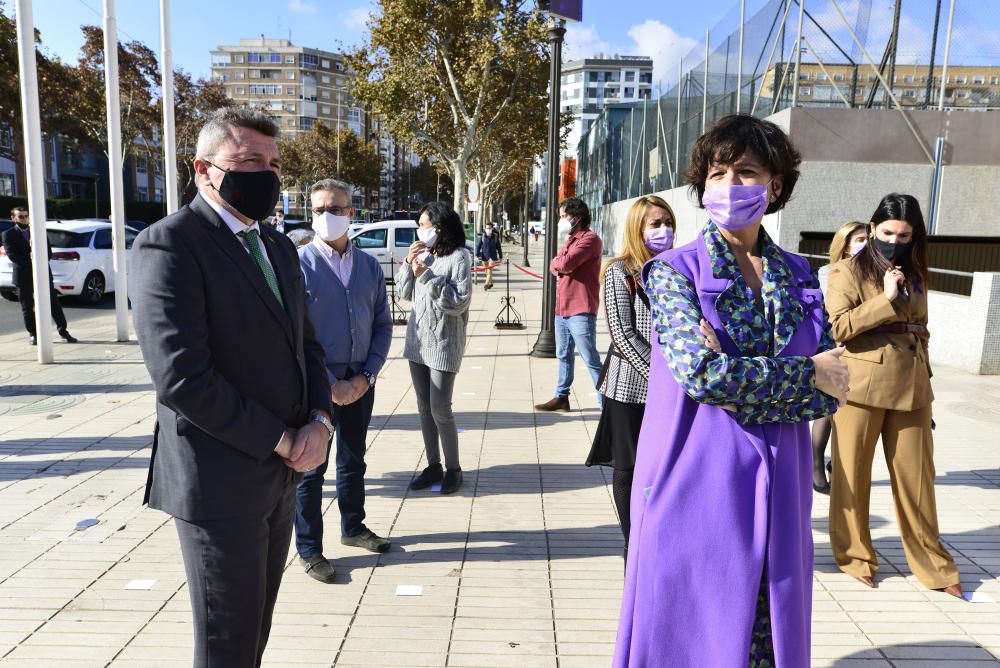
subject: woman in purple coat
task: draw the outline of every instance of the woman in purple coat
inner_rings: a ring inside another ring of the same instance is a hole
[[[743,115],[723,118],[695,143],[687,179],[710,220],[693,242],[658,255],[643,270],[651,306],[653,348],[647,403],[634,470],[630,548],[614,664],[618,667],[723,668],[752,667],[807,668],[810,662],[811,581],[813,554],[810,525],[812,468],[808,421],[834,412],[847,395],[847,370],[832,339],[818,283],[806,260],[781,250],[760,226],[764,214],[780,210],[790,197],[798,176],[799,155],[783,131],[771,123]],[[704,342],[717,337],[721,350]]]

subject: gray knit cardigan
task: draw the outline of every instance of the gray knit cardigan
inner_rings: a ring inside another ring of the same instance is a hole
[[[415,278],[412,267],[405,262],[394,277],[400,298],[413,302],[407,328],[403,356],[408,360],[441,371],[456,373],[460,369],[466,343],[466,332],[472,292],[471,277],[472,257],[466,249],[460,248],[445,256],[430,256],[426,259],[427,269],[419,278]]]

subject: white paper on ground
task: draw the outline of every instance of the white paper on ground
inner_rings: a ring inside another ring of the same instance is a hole
[[[155,584],[157,580],[149,579],[132,579],[124,587],[125,590],[150,590]]]
[[[966,600],[972,603],[995,603],[995,600],[991,596],[984,592],[978,591],[967,592],[967,591],[963,593]]]
[[[422,585],[397,585],[395,594],[398,596],[422,596],[423,589]]]

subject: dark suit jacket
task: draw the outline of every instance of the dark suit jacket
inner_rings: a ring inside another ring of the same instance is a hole
[[[32,266],[30,245],[16,225],[2,233],[2,244],[7,255],[12,264],[12,281],[14,286],[20,288],[30,288],[33,284]]]
[[[260,234],[278,279],[285,307],[280,305],[241,242],[200,195],[192,203],[141,232],[134,243],[129,278],[135,328],[144,359],[157,394],[157,424],[146,494],[148,504],[186,521],[262,515],[297,477],[273,451],[285,428],[305,425],[312,409],[330,411],[330,385],[327,380],[323,350],[317,342],[305,308],[305,295],[297,254],[291,241],[263,224]]]

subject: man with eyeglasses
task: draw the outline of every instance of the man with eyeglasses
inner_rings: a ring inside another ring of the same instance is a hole
[[[37,345],[35,312],[34,308],[33,273],[30,244],[29,215],[25,207],[14,207],[10,213],[15,226],[3,232],[2,243],[4,250],[12,265],[12,281],[17,290],[25,327],[29,334],[29,345]],[[54,288],[52,274],[49,270],[49,280],[51,315],[56,324],[59,336],[68,343],[76,343],[77,339],[68,332],[66,319],[58,299],[58,294]],[[51,247],[48,254],[51,256]]]
[[[373,408],[375,381],[387,358],[392,336],[392,322],[386,294],[384,273],[376,258],[355,250],[347,235],[352,215],[350,186],[340,181],[325,178],[312,186],[310,195],[315,236],[299,253],[308,306],[308,314],[324,352],[333,405],[333,420],[336,430],[335,456],[337,500],[340,516],[341,543],[379,553],[389,551],[391,541],[375,534],[364,523],[364,486],[366,438]],[[296,504],[296,547],[306,574],[321,582],[333,583],[335,569],[323,555],[322,489],[328,461],[319,467],[306,473],[298,484]]]

